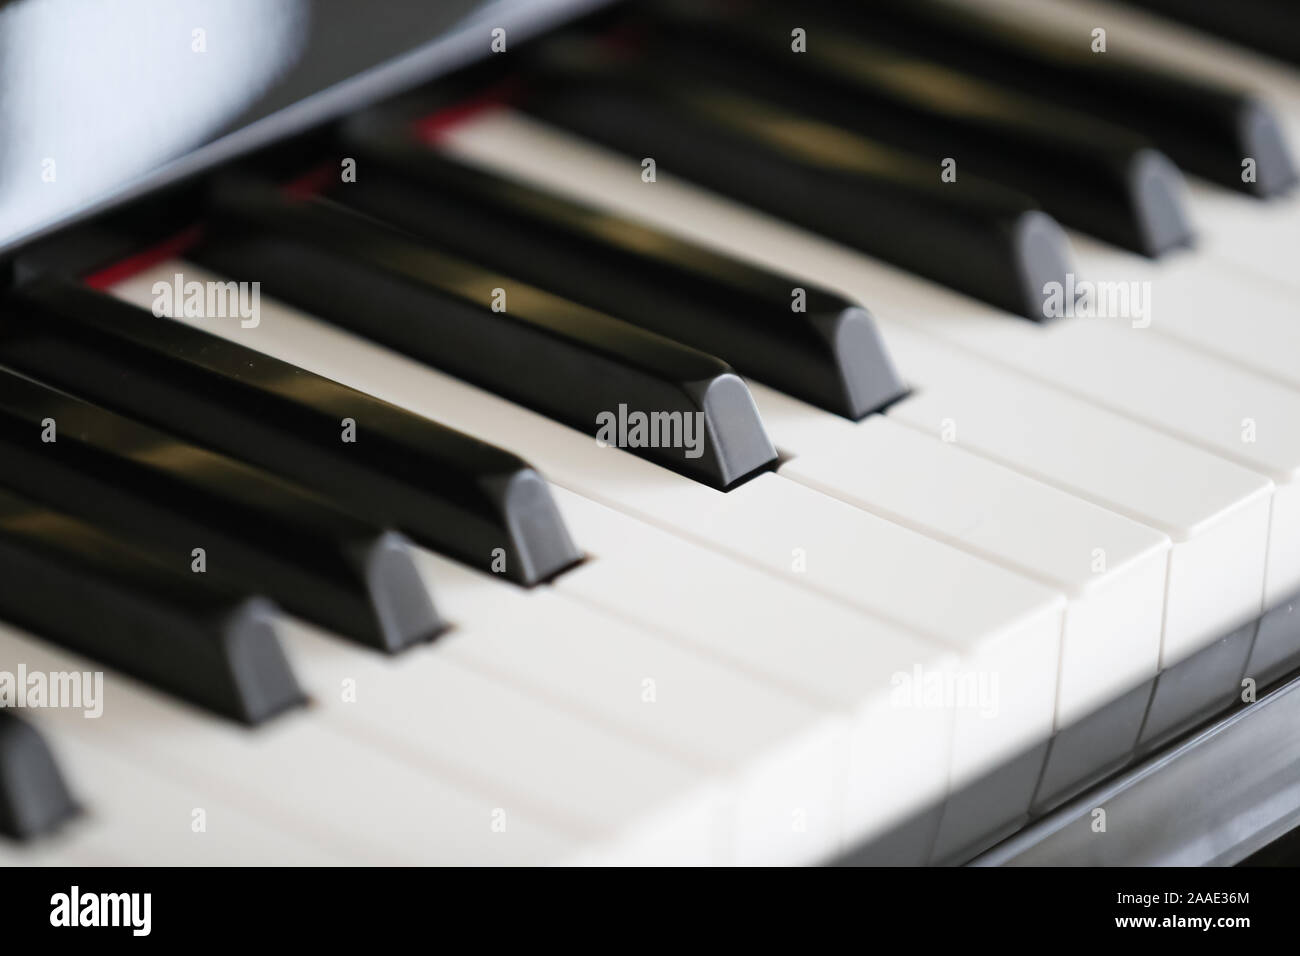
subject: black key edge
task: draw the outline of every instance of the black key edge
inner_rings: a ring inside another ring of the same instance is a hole
[[[484,491],[498,503],[500,513],[509,532],[514,552],[522,566],[515,574],[502,574],[531,585],[545,582],[582,562],[585,558],[572,541],[545,478],[530,467],[509,474],[484,479]]]
[[[1249,98],[1238,114],[1239,135],[1244,148],[1243,158],[1255,159],[1256,182],[1248,190],[1260,198],[1272,198],[1288,192],[1300,182],[1300,174],[1288,144],[1286,136],[1273,110],[1263,103]],[[1240,170],[1236,170],[1239,179]]]
[[[865,308],[851,305],[838,311],[810,316],[809,320],[827,342],[839,372],[840,384],[844,394],[844,411],[848,417],[857,420],[882,410],[902,398],[908,392],[891,360],[885,343],[871,315]]]
[[[715,450],[715,472],[720,490],[729,490],[761,472],[771,469],[777,460],[777,453],[763,426],[755,403],[744,381],[733,373],[724,373],[707,380],[685,383],[684,390],[694,398],[704,417],[704,424]]]
[[[524,586],[532,586],[555,577],[584,560],[582,553],[574,544],[542,478],[532,467],[509,450],[432,421],[428,423],[471,443],[491,448],[505,462],[513,463],[515,476],[530,476],[542,485],[543,493],[529,497],[505,497],[483,488],[492,499],[499,520],[509,531],[503,542],[511,558],[504,577]],[[29,311],[36,322],[49,315],[46,328],[61,328],[64,321],[73,325],[84,318],[84,310],[94,307],[110,311],[125,319],[144,319],[149,310],[117,300],[109,294],[85,288],[67,277],[48,275],[33,279],[9,294],[0,304]],[[342,499],[327,486],[311,482],[263,461],[256,461],[222,443],[215,444],[190,433],[181,440],[200,444],[219,454],[264,471],[291,484],[300,484],[338,508],[358,513],[362,520],[390,522],[392,518],[358,509],[355,501]],[[172,423],[145,415],[137,408],[116,403],[98,389],[88,390],[80,384],[61,379],[44,370],[11,360],[10,365],[22,374],[77,393],[82,400],[100,404],[114,412],[163,431],[179,433]],[[208,332],[178,323],[172,331],[194,339],[210,341],[215,348],[248,352],[269,363],[294,366]],[[402,627],[376,647],[398,649],[430,638],[418,638],[419,616],[408,609],[401,612]],[[493,563],[491,553],[471,554],[461,549],[451,550],[443,540],[427,539],[411,528],[401,529],[429,547],[479,567],[488,567]],[[404,584],[393,592],[393,600],[401,601],[396,592],[404,589]],[[356,391],[345,385],[325,379],[340,388]],[[365,393],[357,392],[369,400],[380,401]],[[402,410],[413,418],[422,417]]]
[[[306,700],[275,632],[275,605],[263,598],[251,597],[241,602],[218,623],[219,643],[240,711],[238,715],[246,724],[255,725],[283,712],[304,704]]]
[[[415,645],[430,642],[447,628],[446,623],[438,613],[436,604],[419,572],[410,542],[400,533],[388,531],[361,546],[358,560],[379,626],[378,634],[379,648],[389,653],[396,653]]]
[[[1012,249],[1023,297],[1019,310],[1020,314],[1034,321],[1043,322],[1047,317],[1045,306],[1046,287],[1051,283],[1060,283],[1064,288],[1067,275],[1073,270],[1072,255],[1068,237],[1055,219],[1043,212],[1032,210],[1023,213],[1012,224]]]

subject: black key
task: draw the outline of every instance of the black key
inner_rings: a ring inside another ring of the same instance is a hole
[[[940,0],[880,0],[867,4],[845,4],[828,0],[813,0],[799,12],[817,12],[835,25],[835,34],[887,45],[964,72],[1134,130],[1151,139],[1182,168],[1224,186],[1264,197],[1280,194],[1297,181],[1297,169],[1278,121],[1270,107],[1254,94],[1141,62],[1141,44],[1112,29],[1105,54],[1092,52],[1092,34],[1041,28],[1019,19]],[[1224,15],[1244,24],[1250,19],[1236,3],[1220,5]],[[1243,159],[1255,159],[1255,181],[1243,181]],[[764,0],[762,7],[772,12],[779,7]],[[1293,0],[1278,0],[1289,5],[1295,18]],[[1185,0],[1169,0],[1183,9]],[[822,39],[809,37],[810,48]]]
[[[260,279],[263,291],[585,432],[595,435],[610,415],[632,421],[636,412],[664,425],[662,441],[628,450],[723,490],[774,464],[776,457],[744,382],[722,361],[464,259],[448,255],[414,237],[322,199],[293,200],[264,187],[241,185],[217,191],[212,211],[216,233],[191,253],[191,258],[234,279]]]
[[[1300,6],[1293,0],[1234,0],[1230,3],[1219,0],[1123,0],[1128,3],[1140,6],[1197,27],[1223,38],[1231,39],[1300,65]]]
[[[3,307],[8,320],[0,320],[0,362],[169,432],[294,480],[377,526],[398,528],[417,540],[477,567],[497,570],[512,580],[529,585],[550,577],[580,559],[542,478],[518,457],[358,391],[220,338],[52,276],[15,290]],[[345,417],[356,423],[355,443],[343,442]]]
[[[670,69],[656,69],[577,40],[547,47],[538,64],[542,76],[519,106],[554,124],[638,158],[652,158],[664,172],[680,175],[982,300],[1033,319],[1043,319],[1043,286],[1050,281],[1062,282],[1071,270],[1068,242],[1058,224],[1025,195],[970,176],[945,184],[940,164],[763,101],[719,84],[677,80]]]
[[[187,572],[176,571],[159,557],[125,545],[87,523],[0,488],[0,618],[46,640],[120,670],[191,703],[247,724],[256,724],[305,701],[273,630],[274,605],[263,598],[243,598]]]
[[[955,160],[958,177],[970,173],[1029,193],[1058,220],[1150,257],[1189,243],[1193,232],[1182,199],[1185,184],[1177,167],[1144,137],[1090,116],[962,72],[884,42],[841,35],[832,22],[801,9],[797,20],[813,40],[802,53],[791,52],[790,15],[709,16],[706,6],[690,5],[660,20],[648,55],[681,78],[699,77],[928,158],[935,170],[946,157]]]
[[[28,723],[20,719],[10,709],[0,709],[0,835],[23,841],[49,832],[76,814],[78,809],[42,736]]]
[[[200,560],[203,571],[232,590],[266,594],[293,613],[366,644],[392,652],[433,637],[443,628],[405,537],[378,529],[337,509],[316,496],[258,470],[0,368],[0,482],[55,509],[73,514],[125,539],[146,542],[177,569],[190,572]]]
[[[450,251],[457,251],[546,289],[711,354],[719,355],[741,372],[816,405],[853,419],[880,410],[906,393],[868,312],[848,299],[795,278],[772,273],[620,216],[576,203],[440,155],[411,140],[376,116],[351,125],[347,149],[371,172],[333,193],[339,202],[407,230]]]

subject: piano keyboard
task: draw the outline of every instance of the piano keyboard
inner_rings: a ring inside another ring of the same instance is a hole
[[[1212,5],[1016,0],[794,9],[762,0],[737,17],[732,3],[621,5],[468,73],[429,87],[358,113],[309,140],[311,157],[287,148],[231,164],[168,205],[121,209],[17,253],[0,323],[0,862],[15,864],[811,865],[841,858],[916,865],[965,862],[1102,779],[1300,667],[1300,278],[1300,197],[1290,145],[1300,142],[1300,73],[1197,31]],[[1121,315],[1044,315],[1051,283],[1121,286],[1130,297]],[[30,694],[34,675],[50,694],[102,671],[98,705],[45,706]],[[240,283],[258,283],[248,314],[201,314]],[[1299,36],[1300,15],[1282,0],[1255,0]]]

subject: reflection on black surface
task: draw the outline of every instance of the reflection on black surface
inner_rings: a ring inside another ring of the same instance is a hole
[[[129,180],[207,140],[258,99],[300,54],[309,12],[305,0],[285,0],[272,4],[251,0],[212,4],[196,0],[128,0],[110,5],[90,5],[72,0],[23,0],[0,9],[0,92],[0,219],[6,232],[19,232],[76,207],[114,185]]]
[[[17,0],[0,6],[0,246],[61,219],[196,148],[436,39],[477,7],[489,14],[545,6],[550,0],[387,0],[382,5],[345,0],[118,0],[110,5],[70,0]]]

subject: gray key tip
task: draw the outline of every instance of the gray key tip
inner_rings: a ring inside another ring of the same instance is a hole
[[[777,453],[763,426],[757,407],[744,381],[733,372],[725,372],[702,382],[691,383],[686,387],[694,396],[703,415],[705,446],[701,462],[716,486],[725,491],[772,466],[777,461]]]
[[[29,839],[52,831],[78,813],[78,808],[43,737],[29,724],[7,711],[0,711],[0,833],[16,839]]]
[[[907,390],[899,376],[873,318],[865,308],[851,305],[832,313],[812,316],[811,321],[830,345],[838,371],[842,401],[836,412],[854,420],[879,412],[905,395]]]
[[[394,531],[386,531],[367,544],[362,557],[363,573],[377,623],[375,637],[378,648],[388,653],[396,653],[414,645],[430,642],[447,627],[439,613],[431,591],[419,571],[412,545],[404,535]]]
[[[1189,245],[1195,236],[1186,206],[1186,186],[1181,171],[1166,155],[1154,149],[1142,149],[1135,153],[1130,163],[1127,173],[1140,239],[1141,251],[1151,257],[1157,257],[1170,250]]]
[[[503,542],[501,558],[505,566],[500,566],[496,555],[484,555],[483,559],[496,571],[511,580],[529,586],[545,582],[581,561],[583,556],[574,544],[545,479],[533,468],[524,466],[506,475],[489,478],[487,491],[493,494],[509,535],[509,542]]]
[[[1261,198],[1270,198],[1287,192],[1300,181],[1300,176],[1283,131],[1272,109],[1265,104],[1255,100],[1246,100],[1238,117],[1239,135],[1242,147],[1242,169],[1233,171],[1234,175],[1242,179],[1243,189]],[[1246,159],[1253,160],[1254,182],[1244,178]]]
[[[1020,214],[1013,227],[1013,245],[1022,295],[1021,313],[1030,319],[1041,322],[1049,317],[1048,299],[1053,286],[1063,288],[1067,283],[1067,275],[1074,271],[1073,255],[1067,235],[1054,218],[1039,210],[1030,210]]]
[[[250,598],[241,602],[225,618],[221,626],[222,647],[229,678],[234,689],[236,717],[251,725],[256,725],[282,712],[305,703],[305,698],[275,631],[276,605],[263,598]]]

